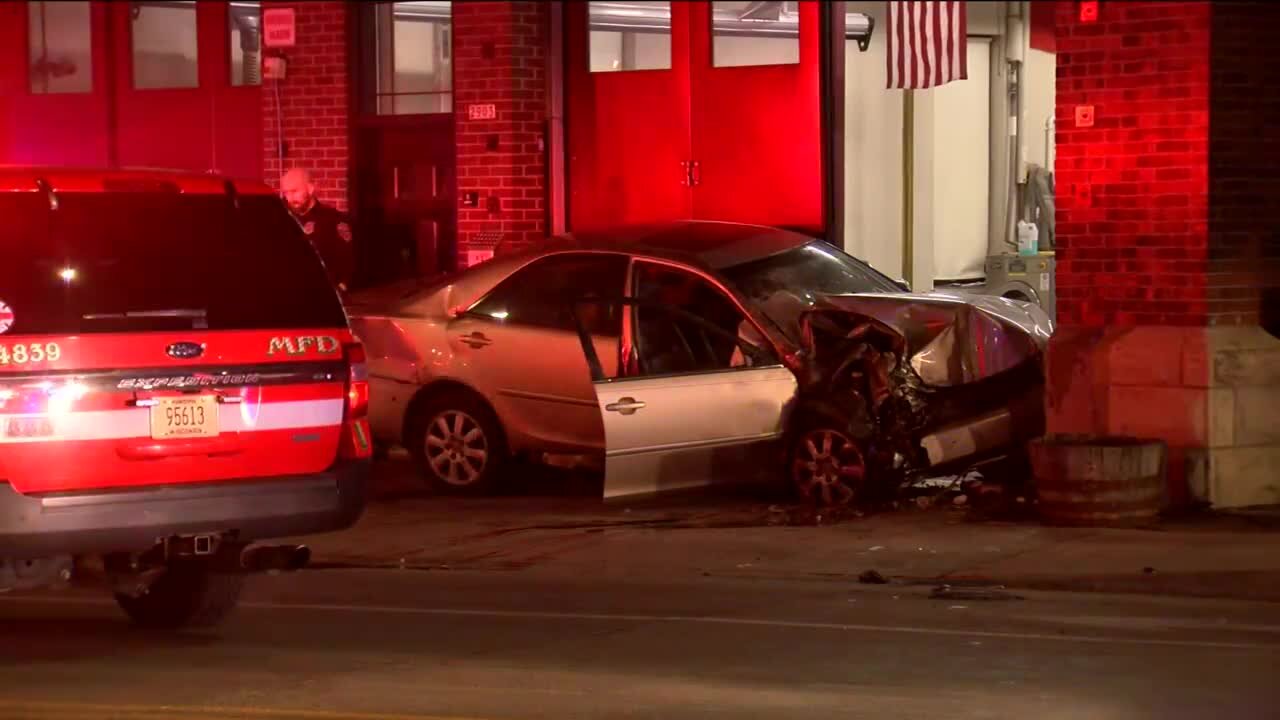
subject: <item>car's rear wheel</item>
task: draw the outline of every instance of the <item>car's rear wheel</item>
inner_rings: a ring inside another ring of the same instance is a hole
[[[187,628],[206,628],[215,626],[228,616],[238,603],[246,576],[241,573],[228,573],[216,572],[204,564],[192,562],[179,562],[171,565],[139,597],[118,593],[114,596],[119,606],[134,623],[144,628],[173,630]]]
[[[422,473],[437,490],[453,494],[485,494],[493,491],[507,463],[508,454],[500,423],[487,406],[469,393],[449,392],[432,399],[422,406],[413,425],[411,448]]]
[[[823,506],[844,506],[855,501],[866,483],[867,468],[863,452],[857,441],[846,432],[829,425],[818,423],[807,427],[794,435],[789,452],[789,473],[792,487],[802,499]]]

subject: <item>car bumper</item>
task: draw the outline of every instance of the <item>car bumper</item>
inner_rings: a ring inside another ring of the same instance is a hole
[[[362,514],[366,501],[370,462],[343,462],[327,472],[311,475],[220,482],[216,484],[27,496],[0,482],[0,557],[33,558],[55,555],[137,551],[151,547],[160,538],[176,535],[235,533],[239,540],[254,541],[327,532],[351,527]]]

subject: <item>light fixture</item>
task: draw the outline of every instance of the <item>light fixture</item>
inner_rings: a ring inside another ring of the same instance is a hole
[[[58,272],[58,276],[65,282],[69,283],[74,281],[77,276],[77,271],[73,268],[69,267],[65,267]]]

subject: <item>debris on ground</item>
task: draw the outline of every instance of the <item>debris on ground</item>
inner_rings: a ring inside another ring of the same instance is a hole
[[[888,584],[889,581],[881,574],[873,568],[872,570],[868,570],[859,575],[858,579],[859,583],[866,584]]]

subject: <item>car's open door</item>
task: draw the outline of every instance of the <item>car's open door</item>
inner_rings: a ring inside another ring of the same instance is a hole
[[[623,360],[614,372],[605,372],[586,331],[580,332],[605,429],[606,457],[604,496],[608,498],[653,494],[714,484],[781,480],[783,465],[779,442],[798,387],[794,375],[768,350],[755,346],[701,318],[675,308],[629,299],[606,301],[636,308],[623,331]]]

